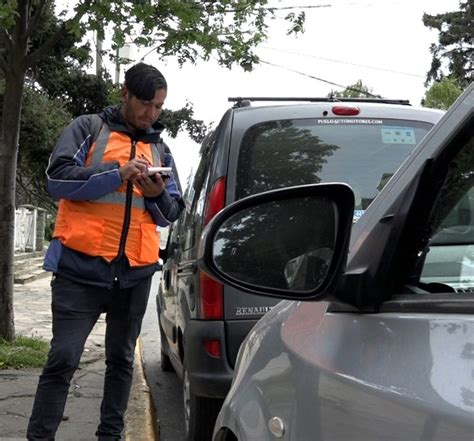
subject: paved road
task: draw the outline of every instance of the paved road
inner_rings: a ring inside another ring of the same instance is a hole
[[[160,338],[158,328],[158,322],[156,310],[156,294],[161,271],[154,276],[147,310],[144,319],[141,336],[144,368],[147,380],[157,412],[158,427],[160,436],[159,441],[184,441],[183,405],[181,391],[181,382],[174,373],[162,372],[159,366],[160,358]]]

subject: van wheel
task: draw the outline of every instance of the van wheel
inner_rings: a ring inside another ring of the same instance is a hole
[[[204,441],[211,440],[214,426],[216,419],[222,405],[223,400],[197,396],[192,393],[189,382],[188,373],[184,366],[183,379],[184,415],[186,434],[186,441]]]
[[[161,338],[160,344],[161,348],[160,353],[160,367],[162,371],[167,372],[172,372],[175,370],[174,369],[169,356],[167,354],[165,348],[164,350],[165,344],[165,342],[164,344],[166,338],[163,331],[161,327],[161,325],[159,325],[160,331],[160,340]]]

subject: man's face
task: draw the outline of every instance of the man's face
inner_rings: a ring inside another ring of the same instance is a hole
[[[152,125],[158,118],[161,112],[167,93],[165,89],[156,90],[154,97],[150,100],[142,100],[132,95],[125,86],[122,90],[123,103],[122,110],[122,114],[127,124],[133,128],[141,130],[144,130],[152,126]]]

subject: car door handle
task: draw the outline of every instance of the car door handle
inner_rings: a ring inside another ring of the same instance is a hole
[[[178,266],[177,273],[182,273],[187,272],[185,273],[195,272],[197,268],[197,266],[195,262],[189,262]]]

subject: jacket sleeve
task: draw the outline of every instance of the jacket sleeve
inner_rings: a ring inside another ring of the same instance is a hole
[[[90,148],[94,140],[91,131],[92,124],[90,115],[84,115],[73,120],[63,132],[51,154],[46,172],[48,190],[52,197],[56,199],[65,198],[73,200],[94,200],[117,189],[121,184],[118,162],[103,163],[93,166],[86,166],[85,161]]]
[[[153,219],[156,224],[161,227],[166,227],[179,218],[181,213],[186,206],[181,194],[181,188],[174,160],[168,148],[165,152],[164,166],[171,167],[173,171],[172,176],[165,181],[166,187],[160,196],[153,198],[145,198],[145,204]]]

